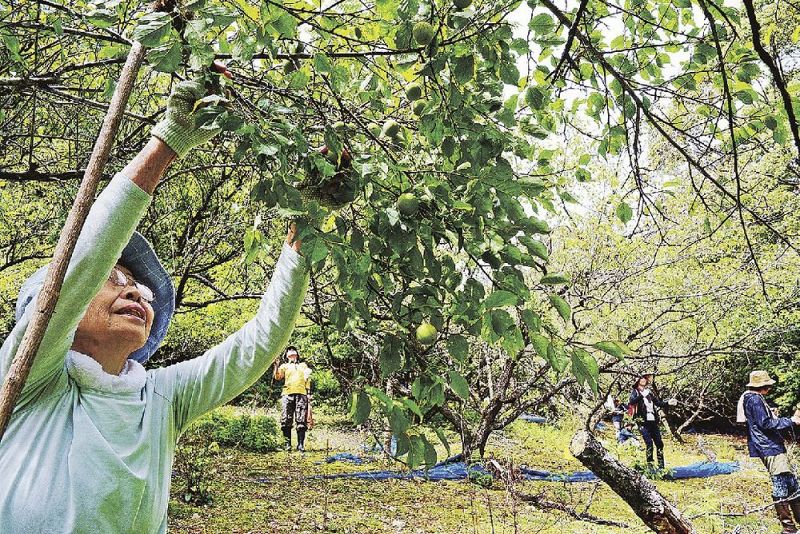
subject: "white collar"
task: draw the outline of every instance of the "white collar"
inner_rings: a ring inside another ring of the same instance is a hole
[[[66,359],[66,366],[69,376],[82,388],[92,389],[110,393],[128,393],[141,391],[146,381],[146,372],[144,368],[139,362],[129,359],[124,364],[120,374],[115,376],[104,371],[99,362],[89,356],[73,350],[69,350]]]

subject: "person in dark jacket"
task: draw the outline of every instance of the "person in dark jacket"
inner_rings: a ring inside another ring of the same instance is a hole
[[[629,408],[637,424],[646,446],[646,461],[650,467],[653,463],[653,445],[656,449],[659,469],[664,469],[665,463],[663,449],[663,442],[659,426],[660,419],[657,408],[666,408],[677,404],[675,398],[665,402],[660,399],[651,388],[651,381],[644,375],[636,378],[629,400]]]
[[[800,488],[786,452],[782,432],[792,428],[794,424],[800,424],[800,418],[796,415],[791,418],[777,416],[768,405],[764,397],[775,383],[766,371],[758,370],[750,373],[747,389],[740,398],[737,408],[737,422],[747,422],[748,436],[748,448],[750,456],[760,458],[770,475],[773,488],[772,495],[778,517],[785,534],[798,532],[795,521],[800,522]]]

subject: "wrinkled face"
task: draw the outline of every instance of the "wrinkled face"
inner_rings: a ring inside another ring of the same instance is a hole
[[[144,346],[153,324],[154,312],[150,304],[142,298],[140,291],[133,283],[134,279],[129,269],[118,264],[116,268],[128,277],[128,285],[120,286],[108,279],[91,302],[83,318],[79,324],[76,338],[90,339],[101,346],[106,343],[117,345],[130,345],[132,352]]]

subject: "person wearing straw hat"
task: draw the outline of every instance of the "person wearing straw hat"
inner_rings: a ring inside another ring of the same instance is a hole
[[[773,489],[772,495],[778,518],[783,528],[783,533],[798,533],[796,522],[800,524],[800,487],[789,460],[781,432],[787,430],[800,423],[800,418],[796,414],[790,418],[777,416],[768,405],[764,397],[776,382],[763,370],[757,370],[750,373],[746,391],[741,396],[737,405],[737,422],[746,423],[748,431],[748,450],[751,457],[760,458],[770,475]]]
[[[308,428],[308,414],[312,372],[305,362],[299,361],[299,353],[295,346],[289,346],[286,351],[287,362],[274,368],[273,376],[275,380],[284,380],[284,386],[282,391],[280,425],[286,441],[285,446],[287,451],[291,451],[291,432],[293,419],[295,424],[297,437],[297,449],[300,453],[305,451],[304,446],[306,432]]]
[[[173,284],[147,241],[134,230],[147,211],[156,185],[171,162],[219,132],[195,125],[194,105],[205,95],[205,84],[197,80],[179,83],[168,100],[166,116],[153,130],[153,136],[140,153],[109,183],[93,205],[76,244],[52,318],[0,446],[0,533],[143,533],[166,532],[171,473],[177,438],[201,415],[239,395],[267,370],[288,341],[306,291],[308,276],[294,227],[290,227],[272,278],[254,318],[220,344],[195,359],[147,371],[143,366],[164,339],[175,305]],[[22,285],[16,308],[16,324],[0,350],[0,379],[4,379],[33,315],[46,268],[40,269]]]

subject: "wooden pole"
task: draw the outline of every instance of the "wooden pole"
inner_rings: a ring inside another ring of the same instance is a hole
[[[30,322],[0,391],[0,441],[3,436],[18,398],[23,388],[57,302],[66,271],[77,240],[94,199],[102,171],[106,163],[125,108],[144,56],[144,47],[138,42],[134,42],[128,55],[88,164],[78,193],[59,238],[54,255],[36,303],[36,312]]]
[[[672,504],[660,494],[654,484],[638,473],[622,464],[615,458],[587,431],[581,430],[575,434],[570,445],[571,453],[602,480],[625,501],[642,521],[652,530],[660,534],[696,534],[695,529]]]

